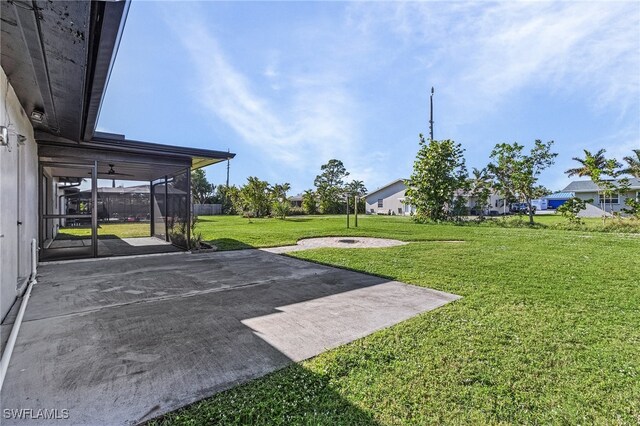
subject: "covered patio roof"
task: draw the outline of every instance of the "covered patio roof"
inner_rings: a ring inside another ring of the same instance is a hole
[[[78,143],[44,133],[37,133],[36,137],[38,142],[40,161],[45,165],[57,163],[62,165],[52,167],[52,174],[59,175],[87,178],[87,172],[81,169],[65,169],[63,164],[83,164],[92,165],[94,161],[98,161],[98,179],[107,179],[138,180],[150,181],[166,175],[170,175],[187,168],[196,169],[233,158],[236,154],[228,152],[159,144],[126,139],[123,135],[104,133],[97,133],[91,141]],[[110,174],[110,170],[115,170],[117,175]]]

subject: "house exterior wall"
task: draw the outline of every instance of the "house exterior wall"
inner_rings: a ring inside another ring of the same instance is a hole
[[[405,198],[406,186],[403,182],[397,182],[370,195],[366,195],[366,214],[389,214],[390,210],[392,214],[399,215],[409,214],[403,203],[400,199]],[[378,207],[378,200],[383,199],[383,207]]]
[[[9,127],[9,146],[0,146],[0,319],[5,317],[19,292],[25,285],[31,270],[31,240],[38,237],[38,162],[37,149],[32,126],[5,74],[4,70],[0,67],[0,92],[4,100],[0,104],[0,125]],[[21,146],[18,142],[18,133],[27,138]]]
[[[618,203],[610,204],[606,204],[606,212],[621,212],[622,209],[627,208],[625,201],[628,198],[635,198],[639,196],[638,192],[640,192],[640,190],[631,189],[632,190],[619,194]],[[599,194],[595,192],[585,192],[575,193],[575,196],[583,200],[587,200],[591,199],[593,200],[591,204],[599,208],[602,208],[600,201]]]

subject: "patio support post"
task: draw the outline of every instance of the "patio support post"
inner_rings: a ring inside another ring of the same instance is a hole
[[[97,160],[94,160],[91,176],[92,186],[92,209],[91,213],[92,217],[92,245],[93,257],[98,257],[98,240],[97,229],[98,225],[97,208],[97,170],[98,164]]]
[[[169,211],[168,206],[168,176],[166,175],[165,174],[164,206],[165,230],[165,240],[170,243],[170,240],[168,230],[168,215]]]
[[[153,179],[152,181],[151,179],[149,188],[150,190],[149,195],[150,195],[149,199],[150,219],[150,235],[152,238],[155,234],[155,227],[154,206],[154,190]]]

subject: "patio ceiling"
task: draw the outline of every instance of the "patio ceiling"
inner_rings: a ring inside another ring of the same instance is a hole
[[[189,168],[195,169],[233,158],[235,154],[227,152],[173,146],[128,140],[120,135],[99,133],[93,141],[76,144],[62,139],[43,136],[39,141],[39,153],[40,161],[53,176],[78,177],[87,178],[87,170],[51,165],[55,163],[93,165],[93,161],[98,161],[98,179],[137,180],[150,181],[167,175],[171,175]],[[109,174],[112,164],[115,175]]]
[[[1,64],[27,115],[31,116],[33,111],[44,112],[44,119],[40,122],[31,120],[35,129],[75,141],[92,139],[101,103],[129,5],[128,1],[102,2],[77,1],[16,0],[0,2],[1,30]]]

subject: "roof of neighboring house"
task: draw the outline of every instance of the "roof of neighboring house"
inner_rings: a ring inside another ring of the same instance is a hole
[[[593,181],[589,180],[583,180],[579,181],[575,181],[571,182],[568,186],[563,189],[562,192],[596,192],[600,189]],[[640,178],[629,178],[629,185],[630,189],[640,189]]]
[[[553,194],[552,194],[542,197],[543,199],[552,200],[561,200],[573,198],[575,194],[572,192],[558,192]]]
[[[299,195],[292,196],[287,199],[290,201],[302,201],[303,198],[301,194],[297,194]]]
[[[365,197],[368,197],[373,195],[391,186],[400,182],[404,183],[407,179],[401,178],[395,180],[372,191],[368,193]]]

